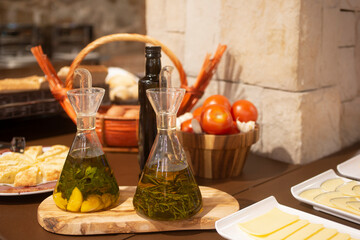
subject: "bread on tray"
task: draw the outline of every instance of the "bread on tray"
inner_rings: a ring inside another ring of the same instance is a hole
[[[45,82],[45,78],[41,76],[33,75],[34,76],[30,76],[21,78],[11,78],[1,79],[0,82],[0,91],[15,90],[37,90],[41,88],[41,84]]]

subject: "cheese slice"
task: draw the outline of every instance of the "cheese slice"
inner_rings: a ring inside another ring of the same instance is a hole
[[[309,224],[310,223],[306,220],[303,220],[301,219],[297,221],[275,232],[264,237],[255,237],[252,235],[251,237],[255,238],[257,240],[274,240],[285,239],[291,235],[292,234]]]
[[[357,194],[352,190],[354,186],[358,185],[360,183],[356,181],[351,181],[346,183],[345,183],[341,185],[336,188],[336,191],[338,191],[344,194],[344,195],[351,196],[357,196]]]
[[[317,224],[311,223],[306,226],[288,237],[286,240],[302,240],[307,239],[315,234],[324,228],[322,224]]]
[[[324,205],[332,207],[335,207],[335,205],[330,202],[331,199],[340,197],[344,197],[344,196],[341,192],[333,191],[332,192],[328,192],[322,193],[317,196],[314,198],[315,202],[317,202]]]
[[[352,213],[360,216],[360,209],[357,210],[352,208],[352,207],[348,205],[348,202],[353,202],[357,200],[355,197],[339,197],[341,198],[336,198],[330,199],[330,202],[335,205],[336,208]]]
[[[306,199],[311,200],[309,201],[314,201],[314,198],[318,195],[324,192],[322,188],[310,188],[312,189],[308,189],[300,193],[299,196]]]
[[[355,185],[352,189],[352,190],[355,194],[356,196],[360,198],[360,183],[359,185]]]
[[[339,232],[335,229],[327,228],[325,228],[321,230],[314,235],[307,239],[310,240],[325,240],[329,239],[337,234]]]
[[[252,235],[261,236],[267,235],[272,233],[298,220],[299,218],[298,216],[286,213],[282,211],[277,208],[273,208],[273,209],[262,215],[250,220],[246,222],[240,223],[238,225],[242,230]]]
[[[331,178],[333,179],[329,179],[323,182],[320,186],[324,191],[335,191],[336,188],[344,183],[344,180],[340,178]]]
[[[347,204],[347,205],[357,211],[360,212],[360,201],[350,201],[345,203]]]
[[[333,240],[350,240],[350,238],[351,238],[349,234],[345,233],[339,233],[332,238],[330,239]]]

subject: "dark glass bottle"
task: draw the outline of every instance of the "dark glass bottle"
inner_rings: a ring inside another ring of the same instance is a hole
[[[146,95],[146,90],[152,88],[159,88],[159,77],[161,69],[161,46],[146,46],[145,50],[146,64],[146,76],[140,79],[138,84],[139,94],[140,113],[139,118],[139,136],[138,140],[139,154],[138,158],[141,172],[142,171],[149,155],[154,141],[157,134],[156,115]]]

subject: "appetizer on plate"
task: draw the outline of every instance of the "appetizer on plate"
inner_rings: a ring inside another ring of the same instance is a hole
[[[322,240],[326,239],[337,240],[341,239],[350,240],[360,239],[360,231],[356,229],[298,210],[278,203],[275,197],[271,196],[217,221],[215,225],[218,233],[224,238],[234,240],[251,240],[255,239],[277,240],[281,239],[292,240],[296,239],[301,240],[305,239],[316,240]]]
[[[292,195],[298,200],[313,206],[314,210],[320,211],[360,224],[360,209],[357,204],[360,200],[360,192],[357,190],[360,189],[360,182],[356,181],[337,175],[333,169],[328,170],[302,182],[292,187],[291,190]]]
[[[7,152],[0,156],[0,184],[5,184],[18,187],[34,186],[41,183],[57,180],[60,174],[69,150],[68,146],[60,145],[54,145],[50,147],[34,146],[27,147],[23,153]]]
[[[332,178],[327,180],[326,180],[320,184],[320,188],[313,188],[307,189],[301,192],[299,196],[308,200],[316,202],[325,205],[329,207],[336,208],[360,216],[360,191],[357,190],[360,189],[360,182],[354,181],[345,182],[342,178]]]
[[[238,223],[238,227],[249,235],[253,239],[275,240],[282,239],[294,240],[307,239],[311,240],[336,239],[341,239],[348,240],[352,239],[349,233],[340,232],[335,229],[325,227],[323,224],[313,223],[307,220],[299,218],[299,216],[282,211],[276,207],[267,212],[246,222]]]

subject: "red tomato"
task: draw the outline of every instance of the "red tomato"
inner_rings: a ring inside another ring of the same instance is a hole
[[[205,100],[203,104],[203,108],[208,107],[206,106],[217,104],[225,106],[230,112],[231,110],[231,104],[229,100],[224,96],[220,95],[212,95]]]
[[[240,132],[235,121],[234,120],[230,131],[229,134],[235,134],[240,133]]]
[[[203,109],[203,106],[196,108],[193,112],[193,116],[194,118],[199,117],[200,117],[201,114]]]
[[[217,134],[215,135],[227,134],[230,132],[233,122],[233,120],[230,111],[228,111],[226,107],[222,105],[216,104],[214,105],[210,105],[204,108],[201,115],[200,123],[203,130],[204,131],[209,134]]]
[[[191,122],[192,119],[189,119],[185,121],[181,124],[181,130],[185,132],[188,132],[193,133],[193,130]]]
[[[242,122],[255,121],[255,123],[258,117],[258,113],[256,108],[250,101],[244,100],[239,100],[235,102],[234,103],[231,110],[232,115],[234,120],[238,120]]]

